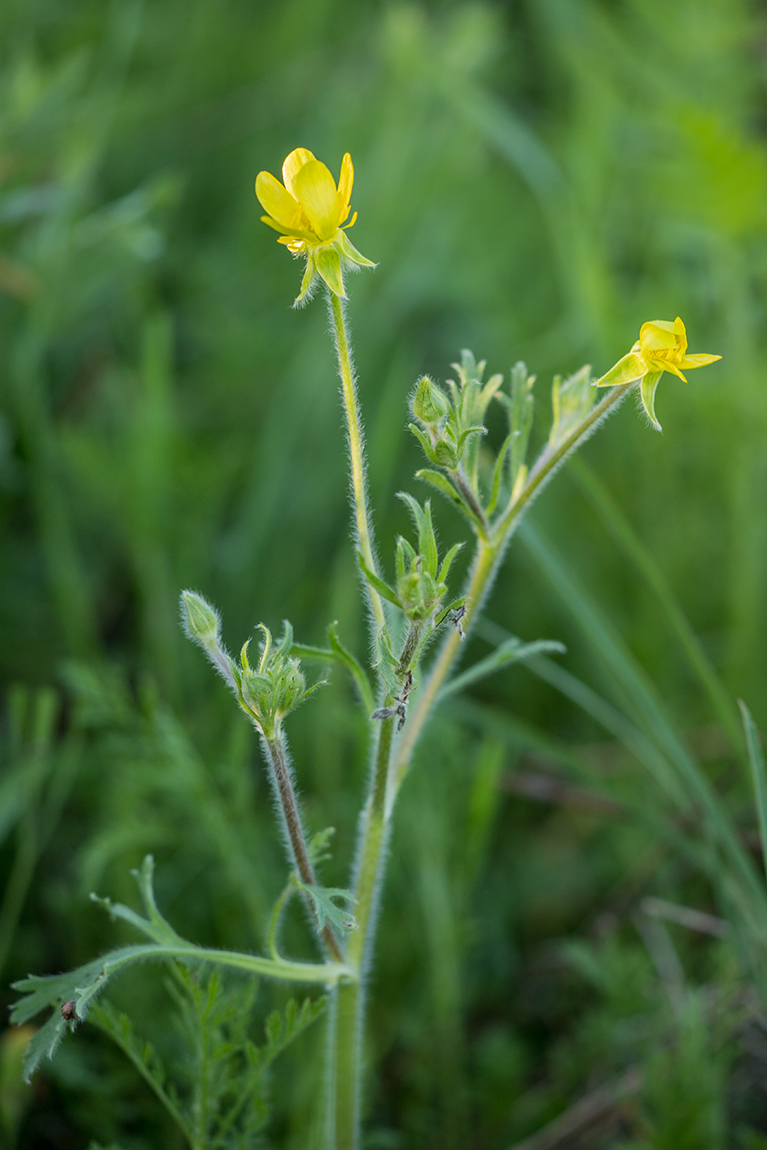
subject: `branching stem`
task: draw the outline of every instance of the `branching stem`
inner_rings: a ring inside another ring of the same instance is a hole
[[[390,819],[398,791],[409,769],[415,748],[443,685],[453,667],[462,640],[457,629],[452,629],[445,639],[421,691],[393,756],[394,718],[382,721],[368,800],[362,818],[355,891],[358,929],[349,939],[346,958],[357,978],[337,985],[334,1015],[333,1056],[335,1061],[333,1127],[330,1137],[333,1150],[359,1150],[365,995],[365,976],[372,952],[376,904],[383,876]],[[558,446],[544,452],[531,471],[523,488],[484,537],[478,533],[477,545],[467,585],[465,628],[475,621],[512,533],[525,510],[569,453],[588,437],[600,421],[616,407],[635,384],[630,384],[610,391]],[[334,311],[343,319],[341,310],[334,300]],[[389,708],[394,700],[390,696],[384,704]]]

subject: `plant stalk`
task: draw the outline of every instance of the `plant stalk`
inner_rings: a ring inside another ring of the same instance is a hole
[[[359,1150],[363,1066],[362,1047],[365,1006],[365,977],[372,954],[377,897],[382,883],[390,819],[398,791],[409,768],[416,745],[442,687],[454,664],[461,640],[460,633],[454,627],[447,636],[419,696],[393,760],[394,717],[382,721],[368,801],[363,812],[355,887],[358,930],[348,938],[346,960],[356,976],[353,981],[339,983],[335,993],[333,1046],[334,1072],[333,1119],[330,1135],[332,1150]],[[470,627],[478,614],[510,537],[523,512],[570,452],[584,440],[635,384],[614,388],[554,450],[545,450],[532,470],[519,496],[511,501],[486,538],[479,535],[466,593],[466,625]],[[331,308],[337,331],[345,333],[341,303],[331,295]],[[338,344],[345,398],[347,389],[344,377],[342,347],[348,348],[339,335]],[[356,498],[357,488],[352,447],[353,483]],[[349,367],[349,391],[354,401],[353,382]],[[390,708],[394,700],[387,698],[385,706]],[[401,661],[403,675],[408,668]],[[357,502],[359,524],[360,506]]]
[[[371,571],[378,574],[378,566],[373,553],[372,531],[370,527],[365,478],[364,440],[360,417],[349,339],[343,305],[339,297],[329,290],[330,313],[334,328],[339,371],[346,417],[351,470],[352,489],[355,511],[355,525],[358,542],[365,562]],[[364,580],[377,632],[386,626],[383,604],[377,591]]]
[[[554,450],[546,449],[533,467],[520,493],[508,506],[495,523],[488,541],[479,540],[467,588],[467,626],[471,625],[489,589],[495,570],[522,515],[571,452],[579,446],[605,417],[614,411],[636,382],[611,389],[605,396]],[[460,644],[460,635],[454,630],[447,637],[419,694],[418,700],[399,746],[393,768],[392,804],[410,765],[415,747],[437,697],[452,668]]]
[[[283,737],[278,733],[272,738],[264,738],[264,742],[272,769],[279,800],[283,815],[293,857],[299,877],[304,884],[310,886],[317,885],[316,878],[309,856],[294,790],[289,770]],[[336,962],[343,963],[344,957],[330,927],[326,925],[321,934],[327,951]]]
[[[346,961],[356,976],[354,981],[339,983],[335,996],[335,1032],[333,1036],[335,1072],[334,1150],[358,1150],[360,1143],[361,1092],[363,1072],[363,1036],[365,1005],[365,978],[373,947],[377,898],[382,876],[389,825],[386,800],[389,769],[394,730],[394,716],[382,720],[367,803],[363,812],[355,884],[357,929],[348,939]],[[394,700],[387,697],[385,705],[390,707]]]

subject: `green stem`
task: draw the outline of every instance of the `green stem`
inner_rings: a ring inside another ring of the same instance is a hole
[[[353,981],[339,982],[335,992],[332,1040],[332,1074],[333,1111],[329,1139],[333,1150],[359,1150],[365,995],[365,977],[372,953],[377,896],[382,883],[389,824],[396,796],[410,764],[415,746],[456,657],[461,639],[458,630],[453,628],[445,639],[408,722],[393,760],[394,717],[382,721],[368,800],[363,810],[355,890],[358,930],[348,939],[346,959],[355,976]],[[546,449],[532,470],[519,496],[512,502],[487,536],[478,533],[477,546],[466,592],[467,627],[475,620],[518,519],[564,459],[624,397],[633,384],[612,390],[561,443],[551,450]],[[341,302],[331,295],[331,308],[337,331],[345,335]],[[365,506],[356,500],[355,456],[352,446],[352,475],[359,522]],[[339,333],[339,358],[346,397],[343,348],[349,349]],[[349,394],[354,401],[353,381],[348,367]],[[399,668],[404,675],[409,666],[403,656]],[[383,705],[388,708],[395,701],[390,696]],[[360,456],[360,485],[363,479]],[[373,564],[364,551],[366,562]]]
[[[392,774],[393,787],[390,802],[392,806],[400,786],[409,767],[416,744],[430,714],[440,690],[454,662],[461,643],[460,633],[453,627],[445,638],[427,679],[420,690],[416,704],[407,722],[403,736],[399,744]],[[473,623],[489,586],[491,576],[502,548],[497,544],[479,540],[467,586],[465,629]]]
[[[599,423],[619,405],[631,389],[637,387],[639,380],[628,384],[613,388],[562,441],[553,448],[547,447],[535,463],[518,497],[511,502],[494,527],[493,535],[496,539],[503,538],[505,546],[520,515],[540,492],[569,454],[579,446],[595,430]]]
[[[467,480],[459,468],[449,472],[450,476],[463,497],[464,501],[475,517],[482,530],[482,537],[487,538],[489,534],[489,524],[479,501]]]
[[[339,983],[336,992],[334,1010],[333,1054],[335,1070],[334,1150],[358,1150],[360,1143],[360,1115],[363,1062],[362,1044],[365,1003],[364,979],[372,951],[377,896],[382,876],[389,822],[386,799],[389,768],[394,729],[394,717],[382,721],[368,800],[363,811],[355,889],[356,900],[355,911],[358,928],[348,939],[346,960],[355,975],[354,982]],[[387,698],[384,705],[391,706],[393,699]]]
[[[278,734],[273,738],[264,738],[264,742],[272,768],[277,793],[284,818],[292,855],[301,881],[308,886],[316,886],[317,882],[306,844],[297,802],[290,775],[285,747],[282,735]],[[321,934],[328,952],[335,961],[344,962],[343,955],[330,927],[326,925]]]
[[[467,625],[471,625],[487,593],[496,567],[523,513],[570,453],[584,441],[607,415],[614,411],[629,391],[638,385],[631,383],[611,390],[554,449],[546,448],[532,469],[521,491],[494,525],[489,542],[479,538],[467,589]],[[393,768],[392,805],[401,783],[408,771],[415,747],[441,689],[452,668],[459,647],[460,635],[453,630],[444,641],[439,654],[419,694],[418,700],[399,746]]]
[[[363,557],[370,570],[377,574],[378,568],[373,552],[372,535],[369,519],[365,479],[364,441],[360,418],[350,346],[343,305],[339,297],[329,290],[330,311],[335,333],[339,372],[346,417],[351,468],[352,491],[354,500],[356,533]],[[371,606],[377,633],[385,626],[386,621],[382,602],[378,592],[366,582],[366,588]]]

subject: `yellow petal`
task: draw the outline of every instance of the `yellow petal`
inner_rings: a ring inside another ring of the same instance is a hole
[[[685,325],[680,317],[677,317],[674,322],[674,329],[677,345],[677,353],[683,357],[686,352],[688,344]]]
[[[702,367],[721,359],[722,357],[718,355],[714,355],[699,353],[684,356],[680,364],[681,367],[687,369]]]
[[[677,346],[677,338],[675,328],[675,324],[670,321],[655,320],[644,323],[640,330],[640,346],[642,355],[646,357],[654,352],[675,350]]]
[[[307,163],[315,158],[312,152],[304,148],[296,148],[286,158],[282,166],[282,170],[284,185],[293,196],[295,196],[294,183],[295,177],[298,171]]]
[[[286,242],[291,238],[298,237],[316,242],[316,239],[313,234],[304,229],[298,228],[289,228],[279,223],[270,217],[265,215],[261,217],[261,221],[282,234],[278,242]]]
[[[647,362],[651,370],[656,371],[667,371],[674,374],[687,383],[686,379],[674,358],[659,357],[655,359],[649,358]]]
[[[318,160],[311,160],[300,168],[293,178],[293,185],[296,197],[303,208],[313,229],[322,241],[330,239],[338,228],[339,221],[338,198],[335,182],[327,166]]]
[[[350,154],[346,153],[343,158],[339,180],[338,189],[339,224],[341,224],[348,218],[350,207],[350,200],[352,191],[354,176],[354,172]]]
[[[300,206],[296,200],[277,179],[268,172],[263,171],[258,174],[255,184],[255,191],[260,203],[265,210],[278,224],[287,229],[292,229],[300,215]]]
[[[608,372],[595,382],[594,386],[603,387],[611,387],[624,385],[638,380],[644,376],[649,368],[641,356],[632,352],[621,358]]]

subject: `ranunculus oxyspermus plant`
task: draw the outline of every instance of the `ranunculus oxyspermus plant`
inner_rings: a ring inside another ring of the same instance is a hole
[[[402,492],[413,521],[414,537],[396,540],[393,567],[388,573],[376,557],[365,479],[365,443],[344,304],[350,272],[376,266],[353,247],[347,233],[354,174],[350,154],[344,155],[338,185],[326,165],[300,147],[284,160],[281,183],[266,171],[258,175],[255,192],[266,213],[262,218],[305,268],[296,304],[304,304],[322,287],[329,306],[345,416],[360,586],[368,610],[371,632],[369,665],[345,648],[333,625],[325,649],[296,643],[288,622],[278,642],[262,623],[260,650],[252,654],[247,641],[236,660],[225,649],[218,612],[198,593],[184,590],[180,601],[186,634],[204,650],[260,738],[287,851],[287,879],[268,926],[268,955],[206,949],[180,937],[162,915],[154,900],[150,856],[136,875],[146,915],[106,900],[98,900],[145,937],[142,943],[117,949],[68,974],[26,979],[16,987],[27,994],[14,1008],[14,1020],[23,1024],[48,1006],[55,1009],[29,1045],[27,1073],[54,1052],[61,1038],[89,1013],[132,1057],[196,1149],[246,1144],[245,1098],[257,1075],[292,1035],[313,1020],[320,1009],[310,1002],[270,1025],[266,1048],[244,1046],[243,1083],[221,1105],[229,1108],[204,1120],[187,1116],[177,1094],[165,1084],[145,1046],[139,1049],[128,1033],[129,1021],[94,1001],[113,973],[147,958],[169,961],[188,1000],[201,1014],[200,972],[206,972],[209,999],[220,969],[323,989],[329,994],[325,1122],[328,1150],[352,1150],[360,1146],[366,985],[374,954],[376,910],[383,886],[390,826],[416,745],[440,697],[450,691],[464,637],[475,622],[511,538],[524,513],[561,464],[631,392],[637,393],[652,425],[661,430],[655,414],[655,391],[663,370],[675,374],[713,362],[719,356],[688,353],[683,320],[644,322],[636,345],[612,368],[595,381],[588,366],[552,384],[552,429],[537,459],[527,464],[535,378],[518,362],[506,387],[499,373],[485,379],[485,366],[465,351],[445,387],[423,375],[410,394],[411,431],[421,444],[427,464],[416,477],[435,490],[463,517],[473,553],[464,587],[453,587],[453,563],[463,543],[439,553],[431,503]],[[360,815],[356,858],[348,889],[326,888],[319,875],[330,832],[305,827],[299,804],[285,736],[287,717],[323,683],[307,684],[302,661],[338,666],[350,673],[369,722],[370,767],[368,790]],[[303,899],[316,937],[317,961],[297,962],[283,956],[278,949],[280,919],[291,898]],[[510,640],[470,679],[545,650],[562,650],[556,642]],[[494,455],[484,445],[486,413],[494,401],[505,409],[509,432]]]

